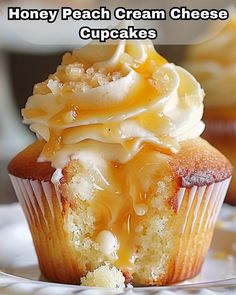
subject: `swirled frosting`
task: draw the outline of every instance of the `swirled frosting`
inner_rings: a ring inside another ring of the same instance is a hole
[[[97,44],[92,43],[72,53],[65,54],[62,63],[54,74],[49,76],[46,81],[35,86],[33,95],[28,100],[26,106],[22,111],[25,123],[30,124],[30,129],[35,132],[38,137],[44,139],[46,143],[40,157],[40,161],[50,161],[55,168],[61,168],[67,163],[68,158],[75,157],[77,152],[86,151],[96,151],[106,158],[124,163],[131,159],[146,143],[151,144],[161,151],[167,153],[178,152],[178,142],[199,136],[204,129],[204,125],[201,121],[203,110],[203,100],[204,92],[194,77],[182,68],[169,63],[158,54],[151,43],[132,40],[115,43]]]
[[[198,45],[190,47],[187,52],[186,63],[183,65],[198,78],[207,94],[206,97],[205,104],[210,107],[231,106],[236,106],[236,86],[235,82],[236,74],[236,14],[221,32],[214,38],[208,41]]]

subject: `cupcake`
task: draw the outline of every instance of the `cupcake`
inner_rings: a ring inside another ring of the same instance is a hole
[[[204,120],[206,124],[206,129],[203,135],[208,141],[214,145],[229,158],[233,165],[236,166],[236,107],[236,21],[236,14],[218,35],[209,41],[202,44],[188,47],[185,66],[195,75],[202,85],[206,93]],[[232,205],[236,205],[236,177],[234,176],[227,196],[226,201]]]
[[[48,280],[54,282],[92,285],[105,286],[108,280],[115,279],[109,286],[124,287],[124,282],[136,285],[170,285],[193,277],[199,273],[210,244],[216,220],[231,178],[232,167],[224,156],[204,140],[199,137],[204,128],[202,119],[204,91],[194,77],[182,68],[169,63],[157,53],[150,42],[124,40],[116,43],[90,44],[63,57],[62,63],[46,81],[35,86],[33,94],[22,111],[24,121],[37,136],[38,140],[17,155],[9,164],[10,177],[29,224],[42,274]]]

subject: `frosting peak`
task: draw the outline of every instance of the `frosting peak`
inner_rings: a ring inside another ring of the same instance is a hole
[[[33,95],[29,98],[25,108],[22,112],[25,121],[39,138],[43,138],[46,143],[40,159],[51,161],[54,167],[61,168],[66,163],[63,157],[65,153],[69,157],[82,150],[95,150],[100,152],[104,157],[124,163],[134,156],[145,143],[152,144],[162,152],[176,152],[178,148],[178,142],[187,139],[199,136],[204,129],[204,125],[201,121],[203,110],[203,98],[204,94],[198,82],[188,72],[181,68],[169,63],[157,53],[150,42],[128,40],[97,45],[92,43],[72,53],[65,54],[62,63],[54,74],[49,76],[48,80],[35,86]]]

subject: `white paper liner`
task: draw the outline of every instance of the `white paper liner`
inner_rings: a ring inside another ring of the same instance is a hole
[[[235,121],[231,121],[223,120],[218,118],[217,120],[206,119],[207,124],[206,125],[206,129],[205,134],[206,132],[207,137],[211,138],[213,133],[214,137],[219,137],[227,135],[225,134],[232,136],[230,137],[234,137],[236,133],[236,126]]]
[[[205,250],[203,246],[202,249],[192,249],[191,244],[195,236],[201,232],[202,234],[213,231],[217,218],[231,180],[231,177],[221,182],[211,184],[211,185],[199,187],[195,186],[190,189],[188,194],[186,194],[186,188],[181,188],[177,194],[177,200],[178,208],[177,212],[181,211],[181,206],[186,195],[188,198],[187,208],[185,210],[186,214],[183,222],[182,231],[178,247],[178,253],[176,259],[176,265],[181,264],[182,266],[181,273],[175,273],[172,280],[174,281],[179,276],[186,276],[186,273],[190,273],[191,271],[188,266],[187,260],[192,256],[191,253],[197,252],[197,258],[195,258],[195,265],[198,265],[198,262],[202,259]],[[184,249],[187,251],[184,260],[180,260]],[[192,215],[192,210],[194,213],[194,218],[190,220],[190,211]],[[188,241],[186,246],[186,236],[188,237]],[[197,202],[193,202],[195,198],[197,198]],[[190,224],[190,232],[187,233]],[[198,211],[201,207],[201,212]]]
[[[183,218],[182,226],[178,241],[175,246],[177,250],[175,260],[176,270],[181,265],[181,271],[174,271],[171,277],[171,282],[174,282],[191,277],[193,273],[197,272],[209,247],[213,230],[221,207],[225,197],[231,178],[226,179],[226,180],[206,186],[199,187],[195,186],[191,188],[180,188],[177,194],[177,209],[176,214],[182,214]],[[11,180],[20,203],[28,220],[28,223],[38,230],[46,227],[50,231],[49,223],[53,221],[58,214],[63,215],[63,206],[62,197],[57,187],[50,182],[23,179],[10,175]],[[66,264],[72,261],[65,257]],[[203,244],[199,248],[199,238]],[[63,237],[55,236],[54,239],[60,239]],[[55,207],[58,212],[55,212]],[[185,254],[183,257],[183,251]]]
[[[189,190],[188,204],[185,219],[183,222],[182,231],[184,233],[188,222],[189,214],[191,211],[194,199],[197,197],[197,203],[194,209],[194,219],[191,226],[191,232],[193,232],[196,225],[199,209],[204,201],[203,210],[199,221],[197,224],[199,232],[203,225],[205,230],[206,230],[214,225],[225,197],[231,178],[229,178],[221,182],[215,183],[208,186],[204,186],[200,187],[194,186]],[[50,209],[52,217],[55,218],[52,199],[52,184],[49,182],[34,180],[23,179],[10,175],[10,178],[16,193],[18,199],[22,207],[27,218],[34,223],[41,221],[39,218],[38,207],[41,211],[43,217],[46,224],[48,219],[46,218],[44,204],[42,196],[46,196],[47,205]],[[177,213],[180,211],[183,200],[186,195],[186,188],[180,188],[177,194]],[[58,205],[61,211],[63,207],[62,202],[61,195],[57,187],[54,186],[56,192]],[[207,221],[203,224],[203,220],[207,213]]]

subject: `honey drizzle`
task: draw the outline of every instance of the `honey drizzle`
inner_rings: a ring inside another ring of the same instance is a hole
[[[95,209],[100,211],[97,215],[101,217],[97,219],[97,225],[95,234],[94,238],[101,231],[105,229],[110,231],[117,237],[119,245],[119,249],[117,252],[117,256],[116,267],[131,268],[132,264],[131,260],[133,253],[134,240],[134,236],[133,225],[131,225],[132,219],[135,214],[132,205],[132,201],[129,196],[123,194],[122,192],[118,194],[111,194],[108,192],[104,191],[102,192],[98,192],[91,205]]]
[[[53,156],[59,151],[63,148],[63,130],[58,129],[54,128],[50,128],[49,130],[50,132],[50,136],[49,140],[45,145],[43,149],[42,154],[48,159],[52,159]],[[66,114],[70,113],[70,117],[71,121],[74,121],[78,114],[78,107],[68,102],[65,107],[62,111],[58,113],[49,120],[50,125],[54,125],[58,124],[59,125],[64,123]]]
[[[115,265],[120,268],[132,271],[136,248],[135,242],[136,236],[137,238],[136,228],[143,220],[146,214],[138,215],[134,208],[138,205],[147,206],[147,211],[150,206],[150,192],[146,191],[142,188],[142,177],[141,170],[146,165],[150,165],[146,161],[147,157],[150,153],[156,153],[151,146],[146,145],[135,157],[125,164],[115,163],[109,163],[109,181],[113,191],[109,187],[102,191],[97,191],[95,196],[91,203],[91,207],[93,208],[97,221],[94,239],[98,233],[104,230],[109,230],[117,237],[119,244],[119,248],[117,252],[117,260],[115,261]],[[159,163],[157,160],[153,159],[151,172],[149,176],[153,178],[153,171],[158,171]]]
[[[48,120],[48,126],[52,126],[54,127],[49,127],[50,137],[43,150],[43,154],[47,159],[51,159],[56,152],[63,148],[63,128],[68,137],[72,129],[63,127],[68,124],[76,126],[76,124],[84,120],[95,117],[100,118],[106,117],[109,115],[110,119],[112,116],[121,115],[140,107],[149,105],[152,100],[156,99],[158,90],[150,85],[146,78],[152,74],[153,67],[157,67],[166,63],[166,60],[162,57],[152,48],[147,47],[148,57],[146,61],[137,68],[133,69],[143,77],[139,84],[134,87],[127,98],[119,104],[119,108],[116,106],[99,110],[100,109],[82,109],[75,103],[78,103],[77,98],[73,98],[74,95],[68,92],[67,89],[62,89],[63,100],[66,102],[65,108]],[[47,115],[46,111],[39,109],[25,109],[22,110],[22,114],[25,118],[30,119]],[[47,93],[49,88],[45,85],[41,83],[38,87],[34,87],[37,94],[42,89],[43,94]],[[59,67],[56,77],[60,81],[61,68]],[[147,124],[150,130],[152,129],[147,118]],[[60,94],[57,98],[60,104],[61,98]],[[64,63],[69,64],[65,61],[66,57],[64,57]],[[62,74],[62,81],[64,76]],[[77,63],[77,60],[73,61]],[[69,55],[71,59],[71,55]]]
[[[49,140],[44,146],[42,153],[46,158],[47,159],[52,159],[53,156],[60,150],[61,150],[62,146],[63,146],[62,142],[62,138],[60,134],[55,131],[50,130],[50,136]]]
[[[66,114],[70,113],[71,115],[71,121],[70,123],[74,121],[78,116],[79,111],[79,107],[75,105],[69,101],[69,102],[66,103],[66,105],[63,110],[62,110],[54,116],[49,120],[49,125],[53,125],[53,126],[57,125],[61,126],[59,125],[65,124],[66,118],[65,119]]]
[[[155,48],[149,48],[148,51],[148,57],[145,62],[138,67],[139,68],[134,69],[135,71],[144,77],[147,78],[151,77],[153,73],[156,70],[161,66],[167,63],[167,61],[159,54],[153,49]]]
[[[95,239],[97,234],[103,230],[109,230],[117,237],[119,244],[119,248],[117,254],[116,266],[131,271],[135,253],[136,226],[145,218],[145,214],[138,214],[135,208],[138,206],[145,206],[148,211],[149,203],[149,195],[147,191],[143,191],[141,184],[142,180],[138,170],[142,164],[146,166],[146,152],[150,152],[148,145],[143,145],[140,152],[126,164],[114,163],[110,163],[109,176],[110,185],[97,191],[91,203],[91,208],[93,208],[97,223],[94,238]],[[49,126],[54,126],[49,129],[50,133],[50,140],[44,145],[43,154],[49,161],[59,150],[63,148],[63,135],[70,135],[74,128],[66,128],[62,126],[68,123],[74,123],[77,129],[76,123],[89,118],[110,117],[125,113],[141,106],[147,107],[158,95],[158,90],[151,86],[147,79],[152,76],[154,70],[166,63],[166,60],[159,55],[155,50],[147,47],[148,57],[145,62],[134,69],[142,78],[139,84],[134,87],[127,98],[119,104],[119,109],[115,106],[111,108],[100,109],[81,109],[76,103],[78,98],[65,87],[58,99],[62,98],[66,103],[65,108],[48,120]],[[23,109],[22,114],[28,119],[47,114],[39,109],[33,110]],[[153,117],[153,113],[139,118],[141,123],[150,130],[154,131],[156,126],[152,125],[149,115]],[[167,123],[169,129],[170,122],[164,118],[159,117],[155,120],[156,125]],[[40,86],[34,91],[39,91],[41,86],[43,92],[47,92],[48,88],[44,85]],[[64,59],[64,63],[68,64],[73,57],[68,55]],[[152,150],[160,150],[160,147],[152,147]],[[141,161],[139,154],[142,154]],[[138,156],[138,162],[135,161]],[[76,58],[73,62],[77,62]]]
[[[63,147],[63,133],[69,136],[73,132],[73,128],[60,129],[62,125],[65,125],[66,118],[66,114],[70,113],[71,121],[68,123],[75,124],[79,122],[93,117],[98,117],[96,118],[107,116],[118,115],[128,111],[128,110],[133,108],[133,104],[137,108],[142,105],[147,105],[157,96],[157,92],[146,80],[141,80],[143,82],[136,86],[130,94],[127,100],[120,106],[118,110],[114,108],[115,109],[89,110],[82,110],[71,101],[71,100],[67,102],[65,107],[58,113],[49,120],[49,126],[53,126],[53,128],[49,128],[50,134],[50,140],[46,144],[43,150],[43,155],[48,159],[52,159],[53,155]],[[146,119],[149,130],[152,130],[149,120],[147,115]],[[142,122],[146,121],[142,118]],[[163,122],[163,118],[159,123]],[[79,125],[75,128],[79,129]],[[27,117],[29,119],[29,113]],[[23,110],[26,111],[31,111],[29,110]],[[169,123],[165,120],[164,122]]]
[[[21,112],[23,117],[25,117],[27,119],[31,119],[47,115],[48,114],[44,111],[40,109],[29,109],[24,108]]]

